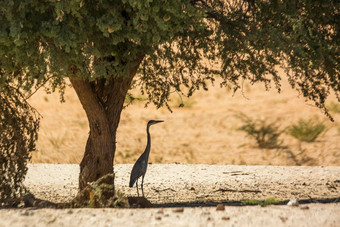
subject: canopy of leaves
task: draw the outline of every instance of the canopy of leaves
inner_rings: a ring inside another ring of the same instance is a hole
[[[140,1],[132,0],[110,1],[84,1],[80,0],[70,1],[47,1],[43,2],[35,0],[19,1],[8,1],[0,3],[0,57],[1,68],[8,74],[15,74],[24,88],[29,89],[36,83],[42,83],[51,75],[54,85],[62,83],[62,78],[68,76],[70,70],[76,70],[79,77],[93,79],[111,76],[120,76],[125,74],[124,65],[139,54],[151,54],[159,44],[168,42],[179,33],[190,30],[199,30],[202,25],[199,21],[203,18],[203,13],[187,1],[176,0],[172,1]]]
[[[291,86],[297,89],[307,100],[311,100],[328,114],[323,104],[332,90],[339,100],[340,83],[339,72],[340,52],[339,47],[340,1],[322,0],[317,1],[303,0],[274,1],[228,0],[106,0],[93,1],[79,0],[67,1],[48,0],[43,2],[35,0],[16,1],[12,0],[3,0],[0,4],[0,67],[5,74],[0,80],[5,82],[9,75],[16,79],[22,88],[28,90],[35,86],[39,86],[49,80],[53,89],[57,86],[64,86],[63,78],[72,75],[92,80],[126,75],[126,65],[138,56],[144,56],[137,80],[151,101],[159,107],[167,103],[171,92],[184,93],[189,96],[200,87],[206,88],[206,80],[212,80],[216,74],[223,78],[222,85],[239,89],[244,81],[248,79],[251,83],[264,82],[268,88],[273,83],[280,92],[280,77],[277,72],[278,67],[285,68]]]

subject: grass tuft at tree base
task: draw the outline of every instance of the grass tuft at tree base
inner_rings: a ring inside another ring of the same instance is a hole
[[[107,174],[96,181],[88,185],[82,190],[78,193],[76,197],[69,203],[61,205],[64,208],[68,207],[73,208],[125,208],[129,207],[129,203],[127,197],[125,197],[119,192],[115,191],[114,182],[114,174]]]

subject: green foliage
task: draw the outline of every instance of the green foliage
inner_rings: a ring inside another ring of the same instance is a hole
[[[340,86],[339,69],[340,69],[339,32],[340,19],[339,14],[340,2],[328,0],[311,1],[303,0],[299,1],[197,0],[150,0],[146,1],[126,0],[114,1],[110,0],[92,1],[85,0],[40,2],[36,0],[25,1],[11,0],[0,3],[0,67],[4,73],[0,81],[16,80],[20,88],[28,91],[49,82],[53,92],[56,87],[65,88],[64,78],[73,76],[94,81],[104,78],[106,84],[114,77],[127,76],[136,59],[142,59],[139,68],[138,75],[135,79],[148,99],[158,107],[167,105],[171,92],[176,91],[189,97],[200,88],[207,89],[206,82],[214,80],[214,76],[218,75],[223,79],[222,86],[229,86],[236,90],[240,88],[243,81],[248,80],[252,84],[259,82],[265,83],[267,89],[273,84],[280,92],[281,78],[277,71],[279,65],[286,70],[291,86],[299,91],[307,100],[311,100],[328,115],[324,102],[332,90],[339,99]]]
[[[145,101],[148,99],[140,94],[135,95],[130,93],[127,93],[126,97],[125,98],[124,103],[126,103],[126,105],[132,104],[133,102],[138,101]]]
[[[237,129],[247,133],[247,136],[251,137],[255,139],[260,149],[261,148],[266,148],[271,149],[276,148],[280,148],[282,144],[282,141],[279,141],[279,136],[286,130],[284,129],[280,129],[279,123],[277,121],[273,122],[268,122],[267,120],[257,119],[252,119],[249,117],[243,114],[239,114],[237,117],[241,119],[243,121],[243,125],[239,128]]]
[[[4,83],[0,88],[0,130],[1,134],[0,139],[0,206],[15,206],[19,205],[20,200],[27,192],[23,184],[27,170],[27,163],[31,157],[31,152],[35,150],[35,142],[37,139],[37,133],[39,126],[39,117],[32,107],[28,104],[24,98],[23,93],[12,84]]]
[[[226,80],[223,84],[232,84],[236,90],[241,87],[242,81],[248,80],[252,83],[264,82],[269,89],[271,80],[280,92],[281,78],[277,73],[277,65],[283,67],[287,73],[291,86],[299,91],[307,100],[311,100],[329,116],[325,106],[325,101],[331,90],[335,92],[339,101],[340,79],[339,75],[340,71],[339,31],[340,19],[339,14],[340,2],[328,0],[324,1],[310,1],[306,0],[298,1],[239,1],[203,1],[208,10],[207,16],[218,22],[216,32],[218,41],[216,45],[223,63],[221,76]],[[252,4],[241,4],[246,2],[252,2]]]
[[[189,30],[199,31],[203,25],[200,21],[203,17],[203,11],[195,7],[188,1],[175,0],[171,1],[144,1],[126,0],[114,1],[106,0],[94,2],[90,1],[76,0],[71,2],[57,1],[50,1],[42,4],[38,1],[7,1],[0,5],[0,19],[1,23],[0,34],[1,66],[8,75],[13,73],[22,79],[22,86],[28,89],[32,87],[37,83],[43,83],[49,76],[53,88],[62,84],[63,78],[75,74],[79,77],[93,80],[97,78],[105,78],[113,76],[126,76],[128,64],[140,55],[152,54],[159,45],[171,40]]]
[[[288,134],[292,136],[301,141],[308,142],[314,142],[319,135],[326,130],[326,126],[322,123],[312,118],[307,120],[301,119],[297,122],[299,123],[293,125],[288,128]]]
[[[275,197],[270,197],[263,201],[259,200],[244,200],[241,202],[243,206],[244,205],[261,205],[259,206],[264,207],[270,205],[276,205],[281,204],[281,201],[276,199]]]
[[[178,97],[176,100],[176,102],[175,106],[178,107],[190,108],[197,103],[196,102],[194,99],[190,98],[185,98],[183,99],[182,97]]]

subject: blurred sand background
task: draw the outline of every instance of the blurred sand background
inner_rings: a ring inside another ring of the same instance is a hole
[[[151,127],[152,147],[149,162],[154,163],[175,163],[255,165],[314,165],[329,166],[340,165],[340,114],[336,111],[331,112],[336,122],[332,122],[316,107],[307,103],[296,91],[291,89],[287,82],[283,82],[282,91],[280,95],[274,87],[267,92],[262,84],[253,86],[245,83],[242,91],[238,91],[234,94],[230,89],[219,87],[218,78],[215,84],[209,86],[209,91],[198,91],[189,99],[183,98],[184,108],[177,108],[181,102],[179,96],[173,93],[170,105],[173,110],[172,114],[165,108],[157,109],[150,104],[148,108],[144,108],[145,101],[136,101],[123,110],[117,136],[117,146],[115,158],[115,163],[134,163],[145,148],[146,142],[146,124],[149,119],[163,120],[166,122]],[[87,119],[73,88],[67,88],[65,95],[66,103],[60,103],[58,93],[46,94],[42,89],[31,98],[30,102],[39,112],[42,116],[37,146],[38,150],[32,154],[32,163],[80,163],[84,150],[89,130]],[[300,142],[286,133],[282,134],[280,138],[288,149],[259,149],[254,139],[247,137],[246,133],[237,129],[244,123],[236,116],[241,112],[254,119],[264,119],[268,122],[278,122],[284,128],[295,123],[302,118],[307,119],[312,118],[320,121],[327,125],[327,131],[323,133],[312,143]],[[327,100],[328,105],[340,105],[335,98],[334,96]],[[143,98],[137,89],[131,92],[138,98]]]

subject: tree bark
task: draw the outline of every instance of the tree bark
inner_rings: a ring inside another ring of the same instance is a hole
[[[144,56],[140,56],[136,60],[126,64],[128,75],[121,77],[116,77],[112,76],[105,79],[99,79],[91,82],[87,79],[80,79],[76,77],[70,77],[71,82],[86,113],[89,122],[90,130],[88,139],[86,144],[84,156],[80,164],[79,185],[80,190],[84,188],[89,182],[95,181],[106,174],[113,173],[113,163],[116,147],[116,132],[119,124],[121,112],[123,108],[125,97],[138,68]]]

